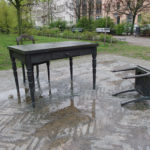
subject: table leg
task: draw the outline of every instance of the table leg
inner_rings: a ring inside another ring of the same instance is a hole
[[[18,101],[18,103],[21,103],[21,100],[19,88],[18,76],[16,63],[15,58],[16,57],[12,57],[14,56],[10,53],[10,57],[12,62],[12,67],[15,80],[16,87],[17,91]]]
[[[70,59],[70,70],[71,82],[71,90],[73,90],[73,58],[72,57],[68,58]]]
[[[24,86],[26,81],[25,72],[25,67],[23,63],[22,62],[22,68],[23,76],[23,80]]]
[[[35,107],[35,99],[34,94],[35,96],[35,90],[34,79],[33,66],[31,65],[27,65],[27,72],[29,84],[30,93],[32,102],[32,106]]]
[[[36,65],[36,72],[37,74],[36,79],[39,80],[39,67],[40,66]]]
[[[95,91],[96,87],[96,58],[97,54],[95,49],[92,54],[92,57],[93,61],[92,59],[93,72],[93,88]]]
[[[45,64],[47,64],[47,68],[48,78],[49,90],[49,95],[51,95],[51,90],[50,77],[50,68],[49,70],[50,65],[49,61]]]

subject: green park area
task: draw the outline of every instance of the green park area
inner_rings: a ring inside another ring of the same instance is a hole
[[[107,41],[104,45],[104,42],[97,41],[93,41],[91,42],[95,42],[99,44],[98,49],[98,54],[102,54],[107,53],[112,54],[125,56],[130,57],[143,59],[148,60],[150,60],[150,48],[148,47],[137,46],[131,45],[126,42],[123,42],[117,41],[113,43],[108,43]],[[7,47],[11,45],[16,45],[16,37],[19,35],[12,34],[6,35],[8,34],[0,34],[0,70],[10,69],[11,68],[11,64],[9,54]],[[55,37],[37,36],[35,36],[35,39],[36,43],[56,42],[58,42],[70,40],[77,40],[75,39],[71,39]]]
[[[56,42],[70,40],[78,40],[95,42],[99,44],[98,49],[98,53],[107,53],[142,59],[150,60],[150,49],[147,47],[137,46],[131,45],[126,42],[121,42],[114,38],[114,35],[118,35],[120,36],[133,34],[134,26],[135,21],[131,23],[127,22],[121,22],[118,24],[115,23],[113,19],[109,17],[109,15],[103,17],[98,19],[93,19],[92,14],[89,14],[89,17],[80,17],[81,13],[78,17],[76,13],[76,23],[69,22],[69,26],[67,21],[63,20],[51,20],[50,15],[51,14],[47,14],[48,20],[44,22],[42,26],[36,26],[35,23],[33,12],[34,0],[29,6],[28,1],[24,0],[19,0],[11,1],[13,0],[8,0],[8,2],[4,0],[0,0],[0,70],[8,69],[12,67],[11,66],[9,55],[7,47],[11,45],[16,45],[16,37],[22,34],[25,34],[34,36],[36,43]],[[148,25],[150,16],[144,13],[141,17],[140,25],[142,30],[141,31],[141,36],[150,36],[150,29]],[[103,33],[96,33],[97,28],[110,28],[110,33],[107,34]],[[74,28],[84,30],[81,32],[77,32],[79,31],[72,32]],[[49,4],[53,1],[44,1]],[[134,15],[135,16],[139,15],[136,12]],[[132,9],[128,11],[132,11]],[[108,14],[111,12],[107,12]]]

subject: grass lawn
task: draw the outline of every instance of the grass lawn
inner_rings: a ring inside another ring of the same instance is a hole
[[[131,57],[144,59],[146,60],[150,60],[150,49],[149,47],[145,47],[139,46],[129,45],[128,43],[124,42],[120,42],[112,44],[108,44],[108,43],[104,45],[102,42],[99,42],[98,52],[101,53],[109,53],[114,54]],[[10,69],[11,68],[11,64],[8,51],[7,48],[7,46],[14,45],[16,45],[16,40],[17,35],[9,35],[1,34],[0,32],[0,70]],[[39,36],[35,36],[35,39],[36,43],[52,42],[67,41],[67,39],[59,38],[45,37]],[[19,63],[18,64],[19,66]]]

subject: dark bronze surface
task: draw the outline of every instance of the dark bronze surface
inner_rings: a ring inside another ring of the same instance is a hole
[[[10,46],[8,47],[10,54],[11,58],[15,58],[10,60],[12,60],[13,69],[16,83],[17,88],[18,86],[18,79],[16,74],[16,70],[14,65],[15,63],[15,59],[19,59],[22,63],[26,65],[30,91],[32,102],[33,107],[35,107],[35,100],[34,93],[35,89],[34,80],[33,69],[33,65],[39,64],[46,63],[50,60],[60,59],[65,58],[69,58],[70,60],[70,64],[71,84],[71,88],[73,88],[73,61],[72,57],[86,55],[90,54],[92,55],[93,77],[93,89],[95,89],[96,85],[96,62],[97,48],[98,44],[91,43],[87,42],[69,41],[64,42],[46,43],[39,44],[19,45],[14,46]],[[50,86],[50,79],[48,76],[49,84],[49,88]],[[18,94],[19,96],[19,90],[17,90]],[[48,75],[49,73],[49,68],[48,70]],[[50,93],[51,93],[50,89],[49,92]]]
[[[121,104],[123,106],[130,103],[135,102],[137,102],[145,100],[150,100],[150,70],[147,69],[140,66],[136,66],[136,67],[124,69],[118,70],[114,70],[113,72],[127,71],[134,70],[135,70],[135,75],[122,78],[125,79],[135,79],[134,89],[123,91],[120,92],[113,95],[114,96],[116,96],[124,93],[136,91],[143,96],[143,97],[133,100],[131,100]]]

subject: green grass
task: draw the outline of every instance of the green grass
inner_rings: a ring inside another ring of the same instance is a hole
[[[106,43],[105,45],[101,42],[99,42],[98,52],[101,53],[106,53],[120,55],[130,57],[138,58],[148,60],[150,60],[150,47],[146,47],[130,45],[128,43],[124,42],[119,42],[111,44]],[[1,34],[0,32],[0,70],[10,69],[11,68],[11,64],[8,51],[7,48],[7,46],[14,45],[16,45],[16,39],[17,35],[9,35]],[[66,41],[69,39],[57,38],[48,37],[38,36],[34,36],[36,43],[54,42]],[[18,64],[17,62],[18,66],[20,66],[19,63]]]
[[[150,47],[139,46],[131,45],[126,42],[119,42],[115,44],[108,44],[104,45],[106,46],[102,45],[98,47],[98,51],[102,53],[107,53],[119,55],[130,57],[137,58],[141,59],[150,60]]]
[[[0,70],[4,70],[12,68],[11,67],[11,63],[8,50],[7,47],[11,45],[16,45],[16,39],[17,35],[13,35],[9,34],[11,35],[1,34],[0,32]],[[66,39],[58,38],[44,37],[38,36],[34,36],[36,43],[52,42],[55,42],[66,41]],[[20,63],[17,62],[17,65],[20,66]],[[32,43],[30,42],[26,42],[25,44]]]

